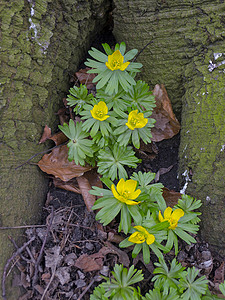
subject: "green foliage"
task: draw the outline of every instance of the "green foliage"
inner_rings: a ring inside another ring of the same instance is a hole
[[[128,102],[133,111],[134,110],[138,109],[140,111],[146,110],[151,112],[156,105],[155,102],[155,98],[151,91],[150,92],[148,84],[140,80],[137,83],[129,89],[127,93],[123,94],[121,97],[124,101]]]
[[[161,289],[155,288],[154,289],[149,291],[145,296],[146,297],[142,297],[142,300],[172,300],[176,300],[180,299],[180,297],[175,289],[171,288],[170,289],[168,292],[164,293],[159,290]]]
[[[92,94],[88,94],[88,90],[87,90],[86,86],[81,84],[80,87],[75,86],[69,90],[70,94],[70,95],[67,96],[67,104],[72,107],[74,107],[74,112],[79,113],[82,111],[83,107],[86,103],[91,103],[92,98],[93,100],[93,96]]]
[[[70,139],[69,143],[67,145],[69,149],[68,154],[68,160],[70,161],[74,160],[76,164],[85,165],[85,162],[91,162],[90,157],[93,157],[94,152],[92,147],[94,142],[86,138],[90,135],[88,134],[82,130],[82,123],[77,122],[76,125],[72,119],[70,119],[69,124],[64,123],[63,126],[59,125],[59,129]]]
[[[124,42],[120,44],[116,44],[114,52],[111,50],[108,44],[103,44],[103,47],[106,53],[105,54],[98,50],[92,47],[90,51],[88,51],[89,55],[96,60],[88,58],[84,65],[93,68],[87,72],[90,73],[94,73],[99,74],[94,78],[93,82],[98,82],[95,89],[100,89],[105,87],[105,92],[110,95],[118,92],[119,85],[124,89],[122,90],[128,91],[130,87],[136,83],[132,75],[137,73],[142,66],[142,64],[138,63],[131,62],[123,71],[122,65],[120,69],[113,69],[115,70],[110,69],[106,66],[106,62],[110,62],[110,58],[116,50],[119,50],[121,55],[123,58],[123,64],[134,58],[138,51],[135,49],[131,50],[125,54],[126,46]]]
[[[177,259],[173,259],[169,269],[165,261],[160,259],[159,263],[155,263],[155,266],[157,266],[153,272],[154,274],[158,274],[153,277],[152,281],[156,281],[155,282],[154,286],[160,290],[163,289],[163,293],[166,294],[168,293],[170,288],[178,289],[176,288],[179,283],[178,279],[180,278],[180,272],[182,272],[185,268],[181,266],[182,265],[175,260]]]
[[[183,239],[187,244],[196,243],[193,235],[197,233],[200,213],[195,211],[202,205],[201,201],[183,194],[174,208],[167,207],[166,203],[162,195],[163,184],[153,182],[155,173],[133,173],[130,179],[126,180],[128,176],[126,168],[131,167],[136,168],[139,161],[132,147],[140,148],[140,142],[151,143],[151,129],[156,121],[151,116],[156,103],[147,83],[140,80],[136,82],[134,77],[143,65],[132,61],[138,51],[134,49],[127,52],[125,43],[120,43],[112,50],[107,43],[102,45],[105,53],[93,48],[88,52],[92,59],[88,58],[85,64],[92,69],[87,72],[98,74],[92,82],[97,82],[95,95],[89,94],[85,85],[75,86],[69,90],[70,94],[67,98],[67,102],[81,118],[82,122],[75,123],[73,119],[58,128],[69,138],[68,147],[68,159],[83,166],[87,163],[97,166],[98,172],[102,176],[102,180],[108,188],[93,187],[90,193],[98,197],[92,209],[97,211],[96,218],[105,226],[118,216],[120,217],[118,232],[122,231],[128,236],[120,243],[120,247],[126,247],[133,246],[132,253],[133,259],[142,251],[143,259],[146,264],[150,262],[150,254],[154,253],[160,261],[156,265],[153,281],[155,285],[153,290],[142,296],[139,289],[132,286],[144,279],[140,271],[134,270],[134,265],[128,270],[122,266],[116,265],[112,273],[113,279],[105,278],[106,282],[102,283],[96,288],[91,296],[90,300],[121,300],[125,299],[144,300],[201,299],[206,300],[218,298],[216,296],[212,296],[207,286],[207,280],[203,277],[197,278],[199,272],[193,268],[185,269],[174,259],[168,267],[163,257],[163,253],[168,253],[174,246],[175,254],[178,254],[178,239]],[[225,283],[220,285],[221,293],[225,294]],[[111,180],[120,179],[116,186]]]
[[[143,280],[144,278],[142,274],[142,271],[134,269],[134,266],[131,266],[129,270],[121,265],[116,264],[112,273],[113,277],[114,278],[110,279],[106,277],[102,277],[107,281],[99,285],[99,288],[95,288],[93,295],[95,295],[94,298],[91,294],[90,300],[95,300],[100,299],[104,300],[103,296],[108,298],[105,299],[116,300],[129,300],[127,299],[137,300],[141,299],[141,296],[139,290],[131,286]],[[103,294],[104,290],[106,292]]]
[[[105,296],[106,291],[105,290],[103,286],[101,285],[97,286],[94,290],[94,291],[92,295],[90,295],[90,300],[108,300],[109,298]]]
[[[125,166],[133,167],[133,168],[137,167],[137,163],[141,161],[135,156],[135,152],[132,149],[132,147],[122,147],[117,143],[113,143],[115,144],[110,147],[106,147],[106,148],[99,151],[97,167],[98,165],[98,173],[102,174],[104,177],[108,177],[112,180],[119,178],[119,179],[128,177],[127,173],[124,167]]]
[[[155,120],[150,118],[147,118],[148,116],[146,112],[144,112],[144,116],[148,121],[146,125],[142,128],[135,128],[134,130],[130,130],[126,124],[127,124],[128,120],[128,115],[125,113],[120,112],[120,119],[118,116],[118,124],[116,130],[114,131],[114,135],[118,136],[117,139],[118,143],[122,146],[126,146],[130,143],[132,143],[133,144],[135,148],[139,149],[140,147],[140,141],[142,138],[142,141],[146,144],[151,142],[152,135],[151,132],[151,128],[154,127]]]
[[[104,189],[93,186],[91,191],[89,191],[91,195],[101,196],[101,198],[97,199],[92,208],[94,210],[101,209],[96,215],[96,219],[101,221],[104,226],[108,224],[120,213],[120,218],[119,231],[123,230],[126,234],[131,229],[131,223],[132,219],[138,223],[142,220],[140,209],[138,205],[128,205],[124,202],[122,202],[116,198],[113,194],[111,190]],[[111,187],[113,184],[111,181]]]
[[[181,299],[186,300],[193,299],[200,300],[201,296],[205,294],[208,287],[207,285],[208,281],[205,277],[206,276],[203,276],[197,279],[195,278],[198,276],[199,270],[198,270],[194,268],[188,268],[187,271],[184,271],[180,273],[180,280],[178,285],[179,289],[179,292],[182,294]]]

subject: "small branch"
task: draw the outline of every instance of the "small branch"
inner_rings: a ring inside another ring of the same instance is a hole
[[[65,142],[59,145],[57,145],[53,147],[43,151],[35,154],[22,164],[16,167],[15,170],[16,170],[26,164],[35,157],[39,155],[47,153],[52,150],[56,148],[60,147],[66,144],[68,142]]]
[[[6,295],[5,281],[6,279],[7,270],[12,260],[16,258],[16,256],[20,254],[31,242],[35,240],[35,237],[32,237],[32,238],[16,251],[11,257],[11,258],[8,259],[6,264],[5,265],[3,272],[2,281],[2,296],[3,300],[7,300]]]
[[[146,47],[150,45],[150,44],[154,42],[154,40],[151,41],[144,46],[134,58],[132,61],[133,62],[137,59],[140,54],[144,51]]]
[[[54,211],[52,206],[51,209],[51,217],[48,225],[46,231],[45,235],[40,252],[38,257],[35,263],[35,270],[32,282],[32,286],[34,287],[38,279],[38,267],[40,263],[43,253],[44,249],[47,239],[48,234],[50,231],[50,229],[52,225],[54,215]]]
[[[45,227],[48,225],[23,225],[21,226],[6,227],[0,227],[0,230],[4,230],[19,229],[32,228]]]
[[[82,298],[87,292],[93,284],[95,282],[95,278],[94,278],[85,289],[82,293],[77,300],[81,300]]]
[[[55,276],[56,269],[56,265],[55,263],[54,269],[52,273],[52,275],[48,283],[48,284],[45,289],[40,300],[43,300],[49,288],[49,287]]]

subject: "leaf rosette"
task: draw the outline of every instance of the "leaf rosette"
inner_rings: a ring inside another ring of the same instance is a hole
[[[142,66],[142,64],[133,62],[128,62],[136,55],[138,51],[137,49],[133,49],[129,51],[125,54],[126,46],[124,42],[120,44],[116,44],[114,51],[110,48],[108,44],[102,44],[106,54],[92,47],[90,51],[88,52],[90,56],[94,58],[95,60],[88,58],[84,65],[93,68],[87,72],[99,74],[94,78],[93,82],[98,82],[96,86],[97,90],[105,87],[105,93],[111,95],[118,92],[119,84],[127,92],[131,86],[136,84],[136,83],[133,77],[139,70]]]

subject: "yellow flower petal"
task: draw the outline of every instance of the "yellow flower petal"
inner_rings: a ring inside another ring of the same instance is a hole
[[[137,197],[141,194],[141,190],[139,189],[134,192],[129,194],[129,199],[134,200],[137,198],[139,198]]]
[[[181,209],[174,209],[176,210],[172,213],[171,218],[174,220],[179,221],[179,220],[183,215],[184,217],[184,211]]]
[[[97,120],[103,121],[107,119],[109,116],[107,115],[108,111],[108,108],[104,101],[100,101],[97,105],[94,105],[93,109],[90,111],[93,118]]]
[[[134,130],[136,128],[143,128],[148,123],[148,119],[146,118],[144,118],[144,114],[142,113],[138,113],[138,110],[134,110],[130,112],[128,116],[128,123],[127,121],[126,125],[129,129]]]
[[[127,68],[130,63],[131,62],[125,62],[124,64],[124,57],[120,52],[119,50],[116,50],[113,54],[108,56],[108,60],[105,64],[107,68],[113,71],[115,70],[119,70],[123,71]]]
[[[120,196],[117,192],[115,188],[114,184],[112,184],[111,187],[112,192],[114,197],[119,200],[121,199],[119,199],[120,197]]]
[[[155,236],[153,234],[149,234],[149,232],[147,238],[146,242],[148,245],[153,244],[155,241]]]
[[[130,193],[134,192],[136,188],[137,184],[137,181],[130,179],[126,181],[125,184],[125,190],[129,190]]]
[[[131,123],[126,123],[126,125],[129,129],[134,130],[135,129],[134,125],[133,127]]]
[[[140,201],[137,202],[135,201],[124,199],[124,201],[122,201],[128,205],[137,205],[142,202]]]
[[[117,185],[117,190],[120,195],[122,195],[124,193],[125,189],[125,181],[122,177],[122,179],[120,179]]]
[[[171,217],[172,209],[171,207],[167,207],[164,212],[164,217],[165,219],[169,219]]]
[[[143,227],[139,225],[135,226],[134,227],[134,228],[141,232],[146,234],[147,233],[149,232]]]
[[[134,232],[128,239],[128,241],[132,242],[133,243],[140,244],[145,242],[145,237],[142,233],[138,232]]]
[[[125,62],[127,63],[123,63],[120,68],[121,71],[123,71],[127,68],[130,63],[131,62]]]
[[[163,216],[162,215],[162,214],[160,210],[159,213],[158,217],[160,222],[163,222],[164,220]]]

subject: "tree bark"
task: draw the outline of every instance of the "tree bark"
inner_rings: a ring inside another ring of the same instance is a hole
[[[172,102],[175,113],[180,119],[182,107],[182,123],[179,172],[181,176],[188,173],[191,181],[187,181],[188,186],[186,193],[203,201],[202,212],[201,233],[204,238],[224,254],[225,232],[225,212],[224,208],[225,200],[224,180],[225,176],[225,158],[224,149],[225,140],[224,113],[225,107],[224,98],[225,94],[224,83],[224,64],[225,58],[223,53],[225,48],[225,5],[224,0],[211,1],[187,0],[183,1],[175,0],[141,0],[137,1],[131,0],[115,0],[114,23],[114,35],[119,42],[123,41],[127,43],[129,49],[134,48],[141,50],[147,43],[152,42],[141,54],[137,60],[144,64],[142,77],[152,87],[157,83],[164,83]],[[213,64],[218,66],[211,72]]]
[[[1,200],[0,217],[0,226],[16,226],[34,223],[40,221],[40,213],[46,193],[47,181],[43,174],[35,165],[26,165],[15,170],[16,167],[28,159],[34,154],[43,150],[46,146],[38,145],[45,124],[55,129],[57,124],[56,112],[63,97],[67,96],[69,85],[69,79],[85,56],[92,40],[102,30],[105,25],[110,4],[110,0],[94,0],[88,1],[76,0],[22,0],[14,1],[2,0],[0,13],[2,21],[1,25],[2,31],[1,58],[1,85],[2,97],[0,101],[0,117],[1,121],[0,132],[0,181],[0,195]],[[9,234],[17,237],[21,235],[21,231],[0,231],[0,275],[2,275],[3,266],[13,249],[8,239]],[[17,299],[17,294],[14,289],[8,288],[8,299],[12,300]],[[41,158],[37,157],[36,161]]]

